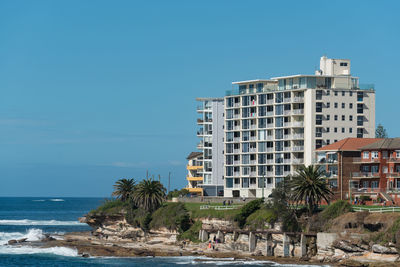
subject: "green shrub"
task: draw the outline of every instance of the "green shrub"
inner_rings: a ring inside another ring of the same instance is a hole
[[[348,202],[343,200],[338,200],[340,201],[337,201],[327,207],[320,213],[320,217],[324,220],[326,221],[331,220],[340,216],[341,215],[352,211],[352,206]]]
[[[170,230],[175,230],[181,232],[183,232],[190,228],[190,219],[188,211],[186,209],[184,203],[167,203],[155,211],[152,216],[152,220],[150,223],[150,229],[156,229],[164,227]]]
[[[238,222],[239,227],[241,228],[245,225],[247,217],[254,212],[260,208],[263,202],[263,199],[258,199],[251,201],[243,206],[240,210],[238,214],[235,216],[234,220]]]
[[[169,192],[167,196],[168,199],[171,199],[175,197],[185,196],[189,194],[189,191],[187,189],[183,189],[179,190],[175,189],[175,190]]]
[[[198,239],[199,231],[201,230],[202,226],[202,222],[199,220],[198,220],[186,231],[178,235],[177,238],[179,240],[189,240],[196,243],[202,242]]]
[[[278,215],[273,210],[269,209],[262,208],[249,215],[246,220],[246,224],[245,225],[249,227],[250,230],[263,229],[268,228],[264,225],[267,223],[274,224],[278,219]]]
[[[94,215],[108,215],[119,214],[125,210],[129,207],[129,204],[118,199],[107,199],[105,200],[104,200],[103,204],[96,209],[89,212],[89,214]]]
[[[372,200],[370,196],[362,195],[361,197],[360,195],[360,200],[365,201],[371,201]]]
[[[149,224],[152,218],[151,214],[145,210],[141,208],[131,208],[126,212],[125,216],[127,223],[135,227],[138,227],[145,231],[149,230]]]

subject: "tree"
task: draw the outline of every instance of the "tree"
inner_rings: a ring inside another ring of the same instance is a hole
[[[375,132],[375,137],[378,138],[388,138],[388,135],[386,129],[380,124],[378,124],[378,125]]]
[[[158,181],[150,180],[152,179],[148,179],[142,181],[137,185],[135,190],[132,195],[132,199],[135,205],[144,209],[149,212],[156,210],[163,202],[166,198],[166,190],[164,186]]]
[[[310,215],[312,214],[321,202],[323,200],[329,203],[330,198],[333,194],[324,178],[323,177],[324,171],[317,166],[311,165],[307,167],[303,165],[297,170],[290,183],[292,191],[292,199],[298,204],[305,203],[308,209]]]
[[[124,202],[129,199],[130,195],[131,195],[135,188],[135,183],[134,179],[128,179],[122,178],[124,179],[120,179],[115,183],[114,187],[114,191],[112,194],[112,196],[114,196]]]

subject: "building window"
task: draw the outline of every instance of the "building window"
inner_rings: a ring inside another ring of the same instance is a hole
[[[349,121],[353,121],[353,116],[351,115],[349,115]]]
[[[363,122],[364,120],[363,116],[357,116],[357,126],[363,126]]]
[[[334,120],[337,121],[338,119],[338,115],[334,115]]]
[[[353,107],[353,103],[349,103],[349,108],[352,109]]]
[[[345,107],[345,103],[342,103],[342,109],[346,108]]]
[[[314,136],[318,137],[322,137],[322,128],[321,127],[317,127],[316,130],[316,135]]]
[[[326,129],[327,134],[328,133],[330,132],[330,128],[328,126]]]
[[[337,127],[334,127],[334,132],[337,133]]]
[[[357,113],[359,114],[363,114],[363,104],[357,104]]]
[[[347,66],[349,64],[346,62],[342,62],[341,61],[340,66]]]
[[[352,133],[353,132],[352,128],[349,128],[349,133]]]
[[[316,93],[316,100],[322,100],[322,90],[317,90]]]
[[[316,125],[321,125],[322,123],[322,115],[316,115]]]
[[[337,96],[338,94],[337,90],[336,92],[335,90],[334,95]]]
[[[330,115],[326,115],[326,120],[330,120]]]
[[[363,101],[363,92],[357,92],[357,101]]]
[[[342,91],[342,96],[345,96],[345,91]]]
[[[400,158],[400,151],[398,149],[396,152],[396,158]]]
[[[368,151],[364,151],[363,154],[363,159],[369,159],[369,152]]]
[[[326,93],[327,96],[330,96],[330,90],[327,90]],[[327,87],[328,89],[328,86]],[[329,87],[330,89],[330,86]]]
[[[351,98],[353,94],[354,93],[350,91],[349,94],[349,95]]]
[[[330,108],[330,102],[327,102],[326,105],[327,108]]]
[[[345,115],[342,115],[342,121],[345,121]]]
[[[363,138],[363,128],[359,128],[358,130],[357,128],[357,138]]]
[[[317,102],[316,105],[316,112],[322,112],[322,102]]]
[[[338,108],[338,103],[336,101],[334,104],[334,108]]]
[[[316,149],[320,148],[321,146],[322,148],[322,140],[318,139],[316,141]]]
[[[346,128],[342,127],[342,133],[345,133],[345,129]]]
[[[335,139],[334,142],[335,143],[339,140]]]
[[[330,139],[327,139],[326,142],[327,145],[331,144],[330,143]]]
[[[372,151],[371,154],[371,158],[373,159],[378,158],[378,151]]]

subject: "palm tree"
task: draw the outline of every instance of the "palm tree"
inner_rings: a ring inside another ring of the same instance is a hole
[[[131,195],[135,188],[135,183],[134,179],[128,179],[122,178],[124,179],[120,179],[115,183],[114,188],[115,189],[111,196],[113,196],[117,197],[119,199],[124,202],[129,199],[130,195]]]
[[[140,182],[137,186],[135,190],[132,195],[132,199],[135,205],[143,208],[147,211],[153,211],[159,207],[162,204],[166,197],[166,190],[164,186],[158,181],[150,180],[152,179],[148,179]]]
[[[333,194],[328,185],[323,177],[324,171],[320,170],[319,166],[315,166],[311,165],[307,167],[303,165],[296,171],[297,173],[292,179],[290,183],[292,191],[292,199],[298,204],[304,202],[308,206],[309,214],[311,215],[313,211],[317,208],[319,203],[323,200],[329,203],[330,198]]]

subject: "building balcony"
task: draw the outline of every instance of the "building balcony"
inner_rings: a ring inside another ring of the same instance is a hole
[[[297,158],[293,158],[295,159],[292,159],[292,164],[303,164],[304,163],[304,159]]]
[[[203,166],[201,165],[187,165],[187,170],[198,170],[203,169]]]
[[[293,146],[293,151],[303,151],[304,150],[304,146]]]
[[[365,179],[363,178],[374,179],[379,178],[380,176],[378,172],[353,172],[352,174],[352,178],[357,179]]]
[[[304,114],[304,109],[293,109],[292,111],[294,115],[300,115]]]
[[[392,157],[387,160],[387,161],[391,163],[400,163],[400,158],[394,158]]]
[[[198,177],[200,176],[196,177],[193,177],[187,176],[187,180],[190,181],[203,181],[203,177]]]
[[[285,98],[283,99],[283,103],[290,103],[291,102],[291,98],[289,97],[290,98]]]
[[[400,172],[394,172],[390,173],[386,173],[386,177],[391,178],[400,178]]]
[[[293,100],[293,102],[298,103],[304,102],[304,97],[294,97]]]
[[[295,121],[292,123],[292,127],[303,127],[304,126],[304,122],[302,121]]]
[[[353,163],[362,164],[379,164],[380,162],[379,158],[368,159],[358,158],[353,158]]]
[[[203,194],[203,188],[199,187],[192,188],[188,187],[184,189],[188,190],[190,193],[198,193]]]

